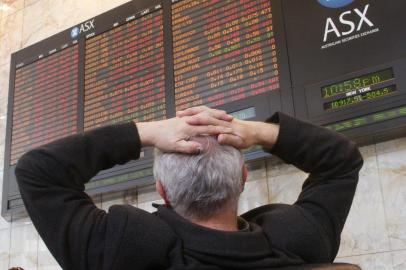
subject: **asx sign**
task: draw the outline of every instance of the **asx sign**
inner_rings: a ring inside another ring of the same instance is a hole
[[[362,9],[356,8],[347,10],[343,12],[336,18],[330,17],[327,18],[325,23],[323,41],[324,43],[328,42],[332,39],[338,39],[344,36],[347,36],[358,33],[362,30],[364,25],[369,29],[374,27],[374,24],[371,19],[368,18],[368,11],[371,5],[367,4]],[[353,0],[317,0],[319,4],[325,7],[337,9],[338,8],[342,8],[349,5],[355,1]]]
[[[79,26],[72,28],[71,33],[71,38],[74,39],[80,35],[82,33],[84,33],[90,30],[94,29],[94,19],[92,19],[83,23]]]

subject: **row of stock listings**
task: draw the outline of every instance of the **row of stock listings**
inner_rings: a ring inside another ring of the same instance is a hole
[[[164,54],[172,53],[174,65],[173,70],[175,105],[176,110],[198,105],[218,106],[267,92],[279,89],[279,74],[271,4],[269,0],[229,0],[225,1],[215,0],[202,1],[196,0],[185,0],[172,3],[172,26],[173,52],[164,52],[163,11],[159,9],[148,14],[90,38],[85,41],[84,86],[78,84],[78,44],[72,46],[16,70],[14,94],[12,141],[10,164],[15,164],[19,157],[28,150],[53,140],[78,132],[78,118],[83,118],[84,130],[131,120],[142,121],[163,119],[167,116]],[[83,116],[78,116],[78,90],[83,86],[84,98]]]

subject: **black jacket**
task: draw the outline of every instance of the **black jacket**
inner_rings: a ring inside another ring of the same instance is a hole
[[[156,213],[151,214],[131,206],[112,206],[108,213],[97,208],[84,191],[84,184],[101,170],[138,158],[140,153],[140,142],[136,126],[132,122],[103,128],[59,140],[26,153],[19,161],[15,171],[25,205],[36,228],[51,252],[64,269],[82,270],[123,269],[266,269],[283,265],[291,265],[312,262],[332,262],[337,254],[340,242],[340,235],[350,208],[358,180],[358,172],[362,165],[362,159],[356,146],[342,135],[294,119],[278,112],[269,121],[280,123],[280,133],[277,142],[270,152],[310,174],[296,203],[292,205],[275,204],[262,206],[241,216],[250,223],[249,231],[223,232],[202,227],[183,219],[170,209],[160,205]]]

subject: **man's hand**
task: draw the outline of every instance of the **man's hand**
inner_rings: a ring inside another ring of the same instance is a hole
[[[256,144],[269,148],[272,148],[275,143],[276,143],[279,132],[279,125],[253,121],[246,121],[232,118],[231,116],[227,116],[226,112],[209,108],[204,106],[200,106],[187,109],[183,111],[178,111],[177,116],[183,118],[188,124],[196,126],[211,124],[224,125],[231,128],[231,132],[219,134],[218,139],[219,143],[233,146],[239,149],[244,149]],[[216,121],[212,121],[214,117]],[[220,117],[223,120],[219,120]]]
[[[230,123],[226,121],[232,119],[228,115],[209,113],[205,115],[205,121],[209,124],[194,125],[187,124],[186,119],[188,118],[183,118],[176,117],[166,120],[151,122],[144,122],[136,123],[142,146],[154,146],[167,152],[198,153],[201,149],[201,145],[197,142],[189,141],[190,138],[200,135],[210,135],[227,134],[231,132]]]

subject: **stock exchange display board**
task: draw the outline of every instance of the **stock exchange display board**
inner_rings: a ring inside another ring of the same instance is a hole
[[[76,44],[59,52],[55,52],[47,57],[26,65],[16,70],[15,76],[12,131],[10,165],[14,165],[20,156],[28,150],[59,138],[73,134],[77,132],[77,106],[78,84],[78,45]]]
[[[269,0],[261,1],[209,1],[198,4],[200,2],[177,2],[172,7],[173,54],[174,62],[175,102],[176,110],[181,110],[191,106],[206,105],[212,107],[226,104],[274,90],[279,90],[279,74],[275,38],[273,32],[273,25],[271,5]]]
[[[75,26],[13,54],[11,58],[10,87],[7,124],[2,216],[21,211],[23,207],[14,174],[15,165],[21,155],[33,148],[62,137],[102,126],[129,121],[150,121],[173,117],[176,111],[192,106],[205,105],[226,110],[237,118],[259,120],[264,120],[277,110],[343,133],[362,143],[406,135],[406,36],[401,34],[406,21],[400,11],[406,9],[406,3],[401,0],[391,1],[390,5],[383,0],[372,1],[362,0],[345,1],[333,0],[134,0]],[[99,172],[86,186],[87,192],[92,195],[144,185],[152,182],[153,149],[144,148],[140,159]],[[267,157],[257,146],[244,151],[245,160]]]
[[[134,119],[138,121],[160,120],[166,117],[165,103],[163,29],[162,9],[159,10],[86,40],[85,51],[84,115],[84,129],[87,130],[109,124],[120,123]]]

